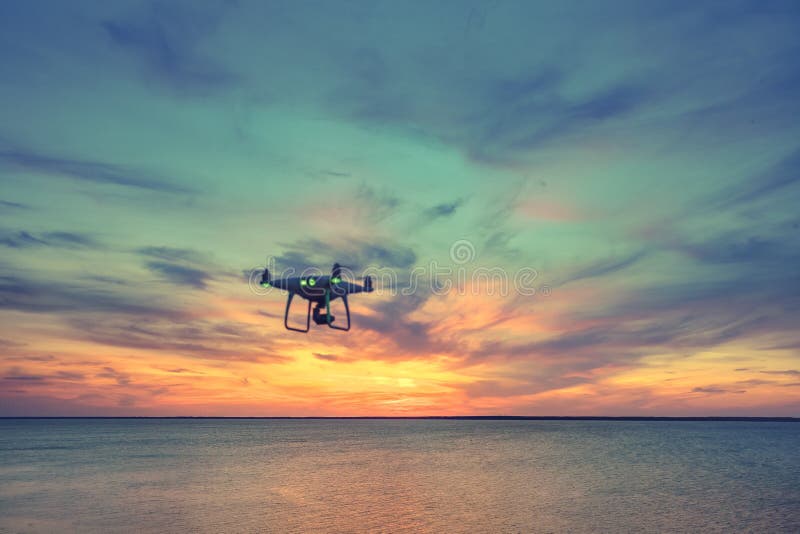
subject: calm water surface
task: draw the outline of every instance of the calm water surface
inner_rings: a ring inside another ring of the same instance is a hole
[[[800,532],[800,424],[739,422],[503,421],[436,420],[0,420],[0,532],[376,532]]]

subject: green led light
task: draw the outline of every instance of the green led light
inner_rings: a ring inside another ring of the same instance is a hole
[[[308,285],[313,286],[311,287],[315,286],[316,282],[316,279],[312,277],[308,279]]]
[[[267,288],[271,287],[271,284],[268,282],[264,282],[260,284],[261,286],[262,287]]]
[[[302,286],[306,286],[307,285],[307,281],[305,279],[301,279],[300,281],[300,285]]]
[[[337,284],[341,283],[342,279],[339,277],[333,277],[331,280],[331,281],[333,284]]]

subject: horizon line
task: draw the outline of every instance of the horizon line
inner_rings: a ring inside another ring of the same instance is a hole
[[[370,420],[517,420],[564,421],[698,421],[785,422],[800,422],[800,417],[788,416],[532,416],[490,415],[410,416],[190,416],[44,416],[4,415],[0,419],[232,419],[241,420],[245,419],[258,420]]]

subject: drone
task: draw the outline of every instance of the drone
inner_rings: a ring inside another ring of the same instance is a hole
[[[312,276],[291,277],[272,281],[269,269],[265,269],[261,277],[260,286],[266,288],[275,287],[289,292],[284,317],[284,326],[288,330],[304,333],[309,332],[312,315],[311,304],[315,304],[313,312],[313,319],[316,325],[326,325],[335,330],[349,331],[351,324],[347,295],[356,293],[373,291],[373,281],[371,276],[365,276],[363,286],[344,280],[341,276],[343,267],[336,262],[332,268],[330,276]],[[305,328],[297,328],[289,325],[288,319],[292,301],[295,295],[308,300]],[[335,319],[330,310],[330,302],[340,297],[344,304],[347,320],[346,327],[334,324]]]

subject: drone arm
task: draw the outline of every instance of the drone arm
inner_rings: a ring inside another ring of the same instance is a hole
[[[289,281],[286,279],[280,279],[276,280],[271,280],[270,285],[278,289],[288,290],[289,288]]]
[[[372,287],[367,287],[349,282],[342,282],[339,286],[340,290],[345,294],[351,294],[365,292],[372,292]]]

